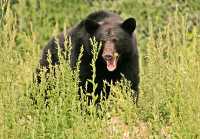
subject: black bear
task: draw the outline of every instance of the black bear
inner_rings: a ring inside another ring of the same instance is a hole
[[[95,95],[102,96],[105,98],[109,97],[110,87],[106,85],[106,92],[103,91],[103,81],[107,81],[109,83],[114,83],[121,79],[122,75],[131,82],[132,96],[137,104],[138,98],[139,72],[139,58],[137,46],[136,39],[134,32],[136,26],[136,22],[134,18],[130,18],[123,20],[119,15],[112,12],[104,11],[98,11],[90,14],[83,20],[72,28],[66,32],[61,33],[58,38],[59,46],[55,38],[51,39],[43,50],[42,56],[39,63],[41,67],[37,69],[37,73],[40,73],[40,68],[49,68],[49,63],[47,59],[48,52],[50,52],[52,65],[59,64],[58,53],[58,45],[62,51],[65,51],[64,47],[64,43],[65,39],[64,34],[67,34],[71,39],[71,45],[72,45],[70,57],[70,65],[73,70],[76,65],[80,52],[82,45],[83,47],[83,51],[82,56],[80,60],[80,71],[79,75],[80,81],[80,87],[82,87],[84,91],[92,92],[92,84],[88,83],[87,88],[85,87],[87,80],[92,78],[92,70],[91,63],[93,56],[91,51],[92,47],[91,43],[90,38],[95,38],[97,42],[101,42],[101,47],[95,64],[96,68],[96,74],[95,81],[98,85],[95,92]],[[39,74],[38,74],[37,79],[39,83],[41,81]],[[98,98],[97,102],[100,100]]]

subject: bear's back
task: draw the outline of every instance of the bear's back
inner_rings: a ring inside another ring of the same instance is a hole
[[[111,12],[100,10],[102,11],[97,11],[90,14],[83,20],[77,25],[76,25],[69,30],[69,33],[70,34],[71,34],[70,32],[79,32],[81,29],[82,31],[80,32],[83,32],[82,28],[83,29],[84,28],[85,20],[89,20],[87,19],[100,23],[100,24],[109,23],[113,24],[117,23],[117,24],[122,22],[123,20],[118,14]]]
[[[92,20],[96,22],[104,22],[105,20],[109,20],[110,18],[110,21],[114,22],[118,21],[122,21],[122,19],[118,14],[106,11],[96,11],[98,12],[94,12],[90,14],[85,18],[88,19]]]

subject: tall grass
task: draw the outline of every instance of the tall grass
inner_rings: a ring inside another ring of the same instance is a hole
[[[36,1],[30,0],[29,10],[24,0],[14,5],[5,4],[1,0],[1,4],[3,11],[0,25],[0,111],[0,138],[4,139],[9,138],[92,138],[151,138],[199,138],[200,136],[200,70],[200,47],[199,26],[190,21],[193,14],[185,14],[184,4],[181,12],[178,8],[162,18],[163,12],[161,8],[157,20],[149,18],[153,15],[154,11],[143,9],[140,11],[147,11],[148,20],[143,20],[139,13],[136,13],[140,24],[137,29],[138,41],[140,53],[140,74],[141,78],[140,89],[139,107],[136,107],[132,102],[128,92],[130,92],[129,83],[124,79],[116,85],[111,87],[111,94],[108,100],[102,102],[102,109],[96,113],[96,108],[92,106],[89,108],[85,103],[84,108],[89,110],[93,113],[89,114],[81,108],[84,102],[79,101],[77,94],[78,90],[78,83],[77,74],[74,74],[69,67],[69,63],[63,60],[57,70],[57,78],[50,80],[50,84],[55,87],[48,91],[49,97],[49,107],[47,108],[43,102],[43,95],[47,86],[46,82],[42,82],[39,87],[32,82],[33,78],[33,73],[38,63],[41,48],[52,34],[56,34],[63,28],[62,23],[64,20],[67,27],[75,23],[86,15],[90,10],[101,8],[103,3],[107,8],[111,5],[110,10],[115,9],[118,5],[122,10],[122,16],[127,18],[129,12],[133,13],[132,7],[124,8],[126,5],[135,4],[128,0],[118,1],[113,5],[108,3],[96,1],[91,9],[83,2],[81,6],[72,1],[68,1],[72,8],[67,9],[68,13],[63,13],[59,9],[47,8],[48,4],[44,1],[40,3],[40,10],[36,11],[42,14],[34,13]],[[29,97],[32,92],[37,98],[38,102],[37,106],[33,105]],[[79,9],[81,13],[74,16],[76,12],[73,8]],[[49,15],[45,18],[45,10],[50,10]],[[150,2],[144,2],[145,5],[154,5]],[[61,7],[58,1],[57,6]],[[141,2],[137,4],[141,7]],[[196,5],[194,9],[199,9]],[[59,17],[59,13],[64,17]],[[144,27],[141,26],[144,22]]]

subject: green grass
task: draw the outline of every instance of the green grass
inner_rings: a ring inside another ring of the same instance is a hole
[[[15,138],[84,138],[88,139],[101,138],[122,138],[126,136],[130,138],[176,138],[195,139],[200,138],[200,48],[200,21],[199,17],[200,11],[200,4],[198,0],[188,0],[184,1],[172,0],[167,1],[157,0],[138,0],[94,1],[88,4],[87,0],[44,0],[39,2],[39,0],[21,0],[17,2],[14,0],[9,4],[4,0],[0,0],[1,9],[0,10],[0,139]],[[46,86],[44,81],[39,88],[32,83],[33,77],[33,73],[38,63],[42,47],[46,44],[50,37],[55,35],[66,27],[72,26],[81,20],[89,13],[99,9],[114,10],[120,12],[122,17],[126,18],[132,16],[136,18],[137,22],[137,28],[136,32],[140,54],[140,74],[141,78],[140,89],[139,108],[133,105],[129,96],[126,92],[130,91],[128,83],[124,79],[110,90],[112,94],[107,101],[102,102],[102,109],[96,112],[96,108],[92,105],[88,107],[84,102],[81,103],[77,98],[77,74],[73,74],[69,68],[68,63],[63,61],[57,72],[57,79],[49,83],[56,87],[50,90],[49,108],[45,107],[41,96],[44,92]],[[36,94],[38,101],[37,108],[33,106],[31,101],[27,96],[31,93]],[[87,115],[88,110],[91,114]]]

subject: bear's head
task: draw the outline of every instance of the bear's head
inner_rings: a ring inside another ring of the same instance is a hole
[[[100,58],[103,58],[104,62],[105,61],[107,68],[108,71],[114,71],[117,67],[118,62],[119,58],[123,55],[128,55],[132,48],[133,38],[133,33],[136,27],[136,22],[134,18],[129,18],[124,21],[115,21],[109,20],[101,22],[96,22],[92,20],[88,19],[85,20],[85,27],[86,31],[90,34],[91,37],[95,37],[96,41],[101,42],[101,43]]]

